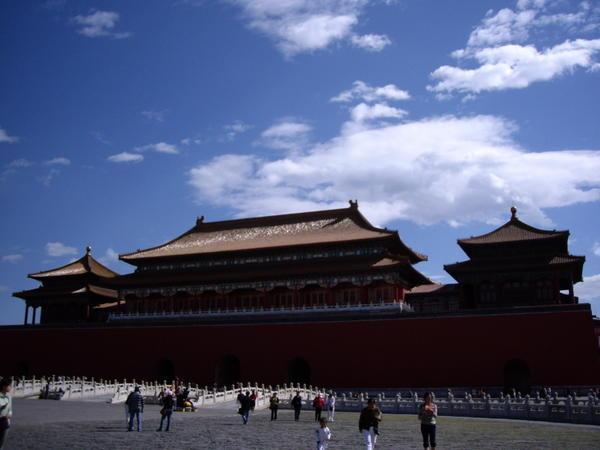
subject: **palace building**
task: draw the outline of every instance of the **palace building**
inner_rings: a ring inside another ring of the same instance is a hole
[[[583,257],[568,254],[568,231],[540,230],[520,221],[513,207],[509,221],[490,233],[457,241],[469,259],[443,267],[458,283],[442,285],[432,282],[416,268],[426,257],[404,243],[397,231],[374,227],[360,212],[355,200],[347,208],[214,222],[198,218],[192,228],[165,244],[120,255],[120,259],[136,268],[132,273],[119,275],[92,258],[90,247],[81,259],[61,267],[28,275],[42,286],[13,294],[26,302],[24,326],[0,327],[0,336],[22,344],[6,356],[4,372],[40,374],[61,373],[76,375],[146,378],[179,376],[202,383],[223,385],[246,380],[280,383],[295,381],[342,387],[461,386],[516,386],[523,390],[535,384],[580,385],[596,383],[600,374],[599,324],[587,304],[579,304],[572,285],[582,280]],[[379,361],[377,371],[364,364],[364,360]],[[56,352],[44,352],[48,346]]]

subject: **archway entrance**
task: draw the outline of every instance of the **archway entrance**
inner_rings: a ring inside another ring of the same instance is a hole
[[[30,373],[29,366],[28,362],[22,361],[17,364],[17,371],[16,375],[20,378],[21,377],[28,377]]]
[[[506,363],[504,370],[504,386],[505,392],[510,393],[514,389],[524,395],[530,393],[531,381],[531,372],[527,364],[523,360],[517,359],[513,359]]]
[[[239,359],[233,355],[225,355],[217,364],[215,370],[215,381],[218,386],[230,386],[240,381],[241,375],[241,367]]]
[[[158,362],[157,367],[158,381],[165,381],[168,383],[172,382],[175,378],[175,367],[172,361],[166,358],[163,358]]]
[[[288,382],[297,383],[303,383],[310,384],[311,374],[311,369],[309,364],[304,358],[298,357],[290,361],[288,369]]]

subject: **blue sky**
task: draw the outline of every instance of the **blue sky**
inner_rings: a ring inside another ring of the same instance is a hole
[[[425,274],[447,283],[442,264],[465,259],[455,239],[488,231],[508,218],[510,205],[517,205],[521,219],[545,228],[571,229],[571,253],[586,256],[585,281],[576,291],[600,313],[600,5],[592,1],[538,0],[461,2],[425,0],[372,1],[364,0],[304,0],[144,1],[51,1],[29,2],[9,0],[0,3],[0,203],[2,211],[0,242],[0,323],[21,323],[23,315],[22,301],[11,298],[11,292],[36,286],[25,274],[63,264],[82,254],[89,243],[96,257],[120,272],[132,270],[115,255],[164,242],[192,226],[198,214],[209,220],[343,206],[356,197],[362,212],[376,224],[398,229],[406,242],[431,258],[418,266]]]

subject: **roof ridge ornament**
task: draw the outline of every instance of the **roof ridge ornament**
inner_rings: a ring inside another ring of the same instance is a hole
[[[514,205],[510,208],[511,216],[511,220],[513,220],[517,219],[517,209]]]
[[[349,201],[350,208],[357,209],[358,209],[358,200],[356,199],[353,201],[351,198]]]
[[[92,248],[89,244],[87,247],[86,245],[86,256],[90,255],[92,250]]]
[[[204,215],[200,216],[198,216],[196,221],[196,225],[197,227],[201,225],[204,221]]]

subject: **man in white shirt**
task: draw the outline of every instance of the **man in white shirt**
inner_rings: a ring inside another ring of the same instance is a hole
[[[330,392],[330,393],[327,400],[327,418],[329,422],[334,422],[335,408],[336,398],[333,392]]]

